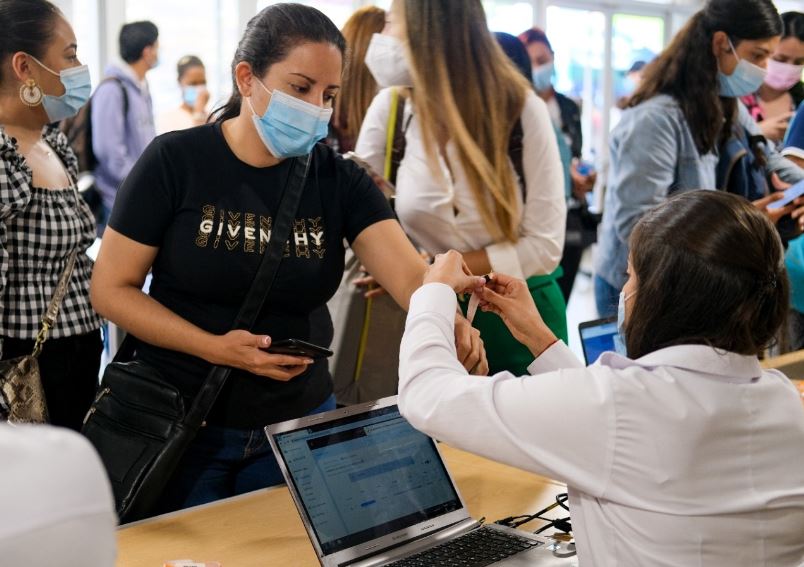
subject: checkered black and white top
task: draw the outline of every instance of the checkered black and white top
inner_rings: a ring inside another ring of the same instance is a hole
[[[66,295],[50,338],[60,338],[82,334],[98,329],[102,322],[90,305],[89,290],[92,262],[85,253],[95,239],[95,221],[90,209],[72,187],[59,190],[37,188],[32,185],[32,172],[17,148],[16,141],[0,129],[0,336],[21,339],[34,339],[39,331],[41,319],[51,299],[70,254],[76,247],[80,250]],[[52,126],[43,129],[43,137],[64,163],[73,182],[77,175],[77,160],[64,135]]]

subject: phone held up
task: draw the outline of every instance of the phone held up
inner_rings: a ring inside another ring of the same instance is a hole
[[[782,198],[769,204],[767,208],[771,210],[782,208],[788,205],[798,198],[804,195],[804,181],[800,181],[784,191]]]
[[[326,348],[301,340],[293,338],[275,341],[267,348],[267,352],[273,354],[279,354],[303,357],[315,359],[326,358],[332,356],[333,352]]]

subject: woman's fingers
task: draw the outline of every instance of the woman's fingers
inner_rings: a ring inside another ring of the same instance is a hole
[[[487,376],[489,373],[489,367],[486,354],[483,348],[481,355],[481,359],[477,365],[471,370],[470,369],[470,374],[478,376]]]
[[[489,287],[486,287],[481,290],[478,293],[482,301],[495,307],[499,309],[504,306],[508,299],[502,294],[495,291]]]
[[[471,372],[474,369],[479,365],[482,359],[484,350],[482,341],[480,337],[480,332],[476,329],[470,327],[469,338],[469,349],[465,357],[462,361],[464,368]]]
[[[384,288],[378,286],[372,288],[364,293],[364,297],[368,299],[377,297],[388,294]]]
[[[260,375],[273,379],[281,381],[289,381],[301,374],[308,368],[305,364],[301,366],[274,366],[265,368]]]
[[[455,338],[457,355],[462,364],[463,364],[470,355],[472,347],[472,340],[471,333],[473,329],[466,319],[461,316],[456,317],[455,332]]]
[[[373,276],[366,274],[366,275],[356,278],[352,280],[352,284],[358,287],[364,287],[376,285],[376,280]]]

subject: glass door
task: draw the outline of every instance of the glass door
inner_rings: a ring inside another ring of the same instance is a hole
[[[594,162],[605,150],[604,122],[603,117],[606,106],[606,100],[604,82],[606,66],[606,15],[601,11],[584,10],[550,5],[547,9],[546,32],[555,53],[555,90],[579,102],[582,110],[583,150],[584,158]]]

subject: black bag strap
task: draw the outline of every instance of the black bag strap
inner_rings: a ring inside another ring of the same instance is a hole
[[[114,82],[118,85],[121,90],[123,103],[122,108],[123,112],[122,113],[125,118],[128,115],[129,103],[127,90],[123,81],[120,77],[110,76],[101,81],[101,84],[109,82]]]
[[[238,329],[251,330],[269,294],[285,251],[285,244],[289,237],[305,185],[311,159],[311,154],[294,158],[273,224],[271,235],[258,270],[236,318],[232,330]],[[200,427],[214,403],[232,370],[232,367],[216,366],[209,371],[184,421],[188,427]]]
[[[399,97],[396,109],[397,114],[394,121],[394,127],[391,157],[391,169],[388,181],[395,185],[397,173],[406,151],[406,132],[412,118],[411,114],[406,122],[404,118],[408,93],[400,90],[397,95]],[[527,199],[526,183],[524,171],[524,133],[521,118],[516,119],[509,137],[508,152],[509,158],[512,162],[515,171],[519,177],[521,194],[524,203]]]
[[[65,265],[58,281],[52,297],[46,310],[42,317],[40,329],[37,335],[32,355],[36,359],[41,353],[42,347],[48,339],[50,331],[55,327],[60,309],[63,301],[68,292],[71,279],[78,256],[78,249],[74,249],[70,254]],[[71,188],[75,199],[76,208],[79,208],[80,198],[77,187],[65,165],[65,171],[70,181]]]
[[[523,146],[524,134],[521,119],[518,118],[513,127],[509,139],[508,151],[509,159],[511,159],[515,171],[519,177],[519,183],[523,201],[524,203],[527,199],[526,182],[524,170],[524,144]]]

